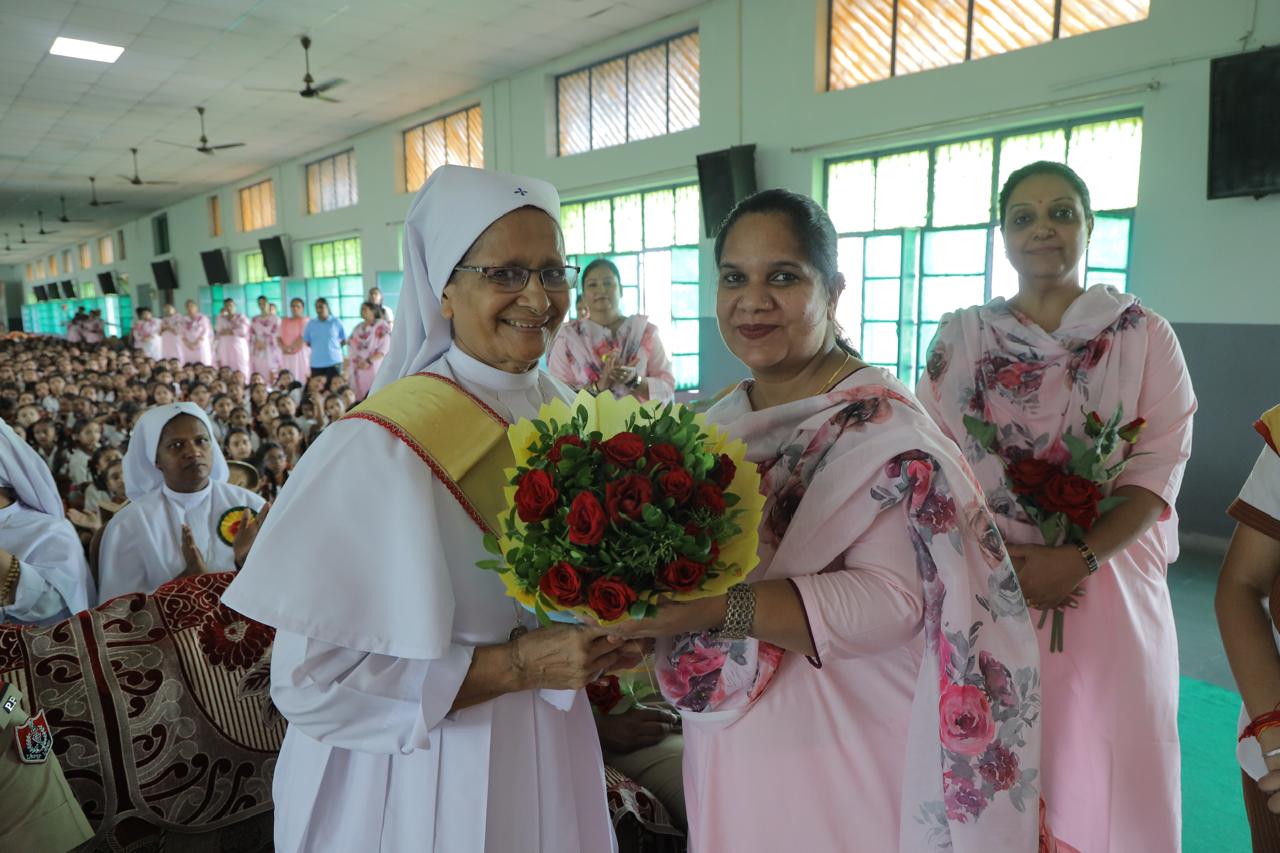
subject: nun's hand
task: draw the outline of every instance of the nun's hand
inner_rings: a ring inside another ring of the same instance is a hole
[[[247,558],[258,533],[268,514],[272,504],[268,503],[262,507],[260,511],[242,523],[233,540],[232,544],[236,569],[241,568]]]
[[[197,546],[190,526],[184,523],[182,527],[181,538],[181,549],[185,566],[185,570],[181,576],[192,576],[206,572],[206,566],[204,557]]]
[[[605,629],[576,625],[556,624],[528,632],[509,643],[510,664],[526,689],[578,689],[599,678],[601,674],[616,668],[618,662],[635,654],[634,644],[610,635]]]
[[[102,528],[102,522],[98,513],[92,513],[69,507],[66,511],[66,515],[69,521],[77,528],[83,530],[92,532]]]

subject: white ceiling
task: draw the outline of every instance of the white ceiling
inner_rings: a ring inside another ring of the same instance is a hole
[[[182,0],[0,0],[0,234],[8,232],[10,252],[0,242],[0,264],[23,263],[56,248],[376,126],[702,2],[698,0]],[[295,94],[251,91],[245,87],[302,88],[303,58],[298,37],[312,36],[311,67],[317,83],[339,76],[348,82],[331,92],[339,104],[304,99]],[[47,50],[57,35],[124,46],[125,53],[114,65],[49,55]],[[205,106],[209,143],[246,142],[247,146],[207,155],[156,141],[198,144],[197,104]],[[139,148],[139,171],[143,180],[174,180],[176,185],[134,187],[118,176],[132,174],[129,147]],[[96,209],[89,207],[89,175],[97,176],[98,198],[124,203]],[[61,196],[66,195],[69,219],[93,219],[92,223],[58,223]],[[39,237],[36,211],[44,210],[45,229],[59,234]],[[27,244],[19,243],[19,223],[25,223]]]

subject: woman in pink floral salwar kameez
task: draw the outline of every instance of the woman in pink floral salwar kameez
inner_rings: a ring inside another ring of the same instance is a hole
[[[162,314],[160,321],[161,358],[166,359],[181,359],[180,318],[174,305],[167,303],[162,306]]]
[[[237,311],[234,300],[229,298],[224,301],[223,308],[217,319],[215,328],[216,336],[215,354],[218,367],[240,372],[243,377],[250,376],[250,353],[249,342],[251,334],[251,324],[249,319]]]
[[[250,351],[250,372],[259,374],[269,383],[273,382],[282,366],[282,356],[279,340],[280,320],[276,312],[274,304],[265,296],[259,296],[257,302],[260,314],[251,320]]]
[[[213,337],[213,329],[208,317],[200,313],[194,300],[188,300],[185,305],[187,314],[179,319],[177,326],[179,331],[180,347],[179,360],[184,365],[202,364],[210,367],[214,366],[212,341]]]
[[[920,386],[920,399],[944,431],[959,444],[976,473],[1017,568],[1027,601],[1036,608],[1063,608],[1060,648],[1051,649],[1052,621],[1038,619],[1043,691],[1043,784],[1053,828],[1064,840],[1089,853],[1180,850],[1180,758],[1177,719],[1179,678],[1178,649],[1166,574],[1178,551],[1175,502],[1190,449],[1195,398],[1179,345],[1169,323],[1129,296],[1104,285],[1083,290],[1083,257],[1093,222],[1087,186],[1065,165],[1041,162],[1012,173],[998,201],[1007,257],[1020,276],[1018,295],[944,316]],[[1086,411],[1108,420],[1122,407],[1123,420],[1144,419],[1146,425],[1122,474],[1102,492],[1124,498],[1075,541],[1047,543],[1005,485],[1005,464],[1035,458],[1059,466],[1071,459],[1065,443],[1083,437]],[[986,452],[966,430],[965,416],[995,424],[999,455]]]
[[[1039,669],[1032,625],[1010,561],[968,466],[903,385],[888,372],[866,365],[837,335],[834,312],[845,279],[837,272],[836,233],[824,211],[809,198],[771,189],[746,199],[730,214],[716,242],[718,321],[726,344],[752,373],[711,408],[707,418],[747,445],[747,459],[760,467],[765,498],[757,570],[725,595],[660,606],[656,617],[618,625],[621,635],[657,637],[658,685],[684,718],[684,785],[692,853],[894,853],[1006,851],[1017,853],[1059,849],[1041,830],[1039,783]]]
[[[290,302],[291,315],[280,322],[279,340],[281,349],[283,369],[288,370],[295,381],[305,383],[311,372],[310,363],[310,348],[303,339],[303,333],[308,321],[304,300],[295,297]]]
[[[349,381],[357,399],[363,399],[369,392],[378,369],[390,346],[391,326],[384,318],[383,309],[378,305],[370,301],[362,304],[361,311],[362,321],[349,336]]]

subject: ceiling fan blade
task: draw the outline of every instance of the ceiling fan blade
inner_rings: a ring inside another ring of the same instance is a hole
[[[132,176],[119,175],[116,176],[127,181],[133,183],[137,180],[137,176]]]
[[[157,140],[158,143],[163,144],[190,149],[198,150],[198,146],[192,146],[188,144],[178,143],[162,140]]]
[[[341,85],[347,81],[343,78],[335,78],[311,87],[312,90],[318,93],[323,93],[331,89]]]
[[[225,144],[211,146],[207,146],[213,150],[230,149],[228,148],[242,147],[246,145],[246,143],[240,142],[235,143]]]
[[[333,98],[325,95],[318,94],[315,96],[315,99],[331,103],[338,104],[343,102],[339,99]]]
[[[144,185],[175,185],[180,182],[164,180],[145,180],[140,182]]]
[[[296,91],[292,89],[257,87],[251,87],[245,86],[243,90],[250,91],[268,92],[279,93],[292,93]]]
[[[103,206],[120,204],[124,202],[116,200],[110,201],[106,201],[96,200],[90,202],[90,206]]]

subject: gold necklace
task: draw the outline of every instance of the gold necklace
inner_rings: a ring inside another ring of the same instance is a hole
[[[841,362],[825,383],[821,386],[817,392],[818,395],[829,392],[833,387],[840,372],[846,367],[850,360],[850,356],[846,353]]]

